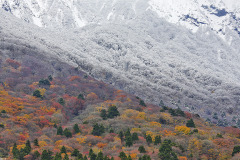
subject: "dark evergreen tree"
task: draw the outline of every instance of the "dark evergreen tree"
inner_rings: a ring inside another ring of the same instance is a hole
[[[216,137],[219,138],[223,138],[222,134],[217,133]]]
[[[167,124],[167,122],[164,118],[160,117],[159,119],[159,123],[163,124]]]
[[[96,160],[104,160],[104,157],[102,152],[100,151],[97,156]]]
[[[213,115],[213,119],[219,120],[218,119],[218,114],[215,112]]]
[[[50,74],[48,77],[49,82],[50,81],[54,80],[53,79],[53,78]]]
[[[146,138],[147,143],[149,146],[152,142],[152,137],[149,135],[147,135]]]
[[[232,156],[233,156],[238,153],[240,153],[240,146],[235,146],[233,149]]]
[[[80,153],[79,153],[77,157],[77,159],[81,159],[80,160],[84,159],[83,155]]]
[[[27,155],[24,149],[22,147],[19,152],[18,159],[19,160],[24,160],[24,156],[26,156]]]
[[[92,134],[96,136],[99,136],[105,132],[104,130],[105,130],[104,126],[102,124],[100,125],[96,123],[93,127]]]
[[[54,158],[54,160],[62,160],[61,153],[59,153],[57,152]]]
[[[165,107],[165,105],[163,101],[161,99],[159,105],[161,107]]]
[[[78,99],[86,100],[85,99],[83,94],[79,94],[78,97]]]
[[[89,158],[91,155],[92,154],[94,153],[92,149],[92,147],[89,151]]]
[[[97,156],[93,151],[91,148],[89,151],[89,156],[90,160],[96,160]]]
[[[14,158],[18,158],[19,153],[19,149],[18,151],[17,146],[15,142],[12,150],[12,153]]]
[[[193,120],[194,119],[191,119],[187,121],[186,125],[187,127],[191,127],[195,128],[195,124]]]
[[[29,140],[28,139],[25,145],[24,151],[26,154],[27,156],[31,151],[31,145]]]
[[[69,160],[68,154],[65,154],[64,159],[62,160]]]
[[[130,136],[131,138],[131,135],[132,137],[129,127],[125,133],[125,137]]]
[[[174,109],[171,108],[167,111],[173,116],[177,116],[177,115]]]
[[[140,146],[138,149],[139,152],[142,153],[146,153],[146,151],[144,147],[145,146]]]
[[[104,158],[104,160],[110,160],[110,157],[109,159],[107,155],[105,155]]]
[[[41,79],[39,82],[39,86],[43,85],[47,85],[50,86],[51,84],[48,79]]]
[[[34,139],[34,146],[39,146],[38,139],[36,139],[38,138]]]
[[[140,100],[139,105],[146,107],[146,105],[144,101],[142,100]]]
[[[65,153],[66,154],[67,153],[66,150],[65,146],[62,146],[61,151],[61,153]]]
[[[57,135],[63,135],[63,130],[61,126],[59,127],[58,127],[57,131]]]
[[[114,130],[111,128],[109,131],[109,133],[114,133]]]
[[[119,133],[119,137],[121,140],[121,144],[124,140],[124,135],[123,131],[120,131]]]
[[[67,138],[71,138],[72,136],[72,135],[71,131],[67,128],[65,128],[63,132],[63,133]]]
[[[0,128],[5,128],[4,124],[0,124]]]
[[[37,151],[36,150],[33,154],[33,159],[36,159],[40,157],[40,153]]]
[[[65,105],[65,100],[63,98],[59,98],[58,103],[62,105]]]
[[[177,155],[172,151],[171,142],[172,141],[165,140],[164,141],[159,149],[159,155],[160,159],[165,160],[178,160]]]
[[[42,153],[41,158],[41,160],[50,160],[54,157],[52,157],[53,152],[52,152],[48,150],[49,151],[44,150]]]
[[[129,147],[133,145],[133,143],[132,136],[126,136],[125,138],[126,146]]]
[[[85,155],[83,159],[84,160],[88,160],[87,156]]]
[[[139,140],[138,135],[137,133],[133,133],[132,135],[132,139],[134,143],[136,141]]]
[[[38,98],[42,98],[41,92],[39,90],[35,90],[33,93],[33,96]]]
[[[132,160],[131,156],[129,155],[127,159],[128,160]]]
[[[74,150],[71,155],[71,156],[75,157],[79,157],[77,156],[81,153],[76,149],[74,149]]]
[[[123,151],[121,152],[120,152],[119,156],[121,159],[122,160],[127,160],[128,157],[126,155]]]
[[[177,112],[175,113],[179,116],[185,117],[185,113],[178,107],[175,112]]]
[[[116,106],[110,106],[108,109],[108,113],[107,117],[109,118],[113,118],[117,116],[120,116],[120,114]]]
[[[161,143],[161,136],[159,135],[155,137],[154,145],[157,145]]]
[[[73,128],[75,133],[76,133],[76,134],[81,132],[78,125],[79,124],[75,124]]]
[[[151,160],[150,156],[148,155],[144,155],[142,158],[142,160]]]
[[[96,160],[97,156],[95,153],[93,153],[89,156],[90,160]]]
[[[107,113],[108,112],[104,109],[102,109],[100,115],[104,121],[105,120],[106,120],[108,116]]]

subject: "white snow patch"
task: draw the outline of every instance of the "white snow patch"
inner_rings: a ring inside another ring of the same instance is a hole
[[[34,24],[40,27],[43,27],[41,19],[36,17],[32,17],[33,21]]]
[[[73,16],[75,21],[77,25],[77,27],[82,27],[86,25],[86,22],[80,18],[79,19],[79,15],[81,18],[81,16],[76,7],[74,7],[73,10]]]
[[[115,15],[114,14],[113,12],[110,12],[107,17],[107,20],[110,20],[111,16]]]

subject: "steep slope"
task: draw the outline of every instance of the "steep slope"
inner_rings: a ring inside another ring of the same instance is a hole
[[[163,99],[169,105],[175,104],[175,106],[198,113],[204,117],[212,119],[215,111],[219,114],[226,112],[227,118],[226,120],[234,124],[231,120],[235,114],[238,115],[239,97],[239,80],[240,76],[239,69],[239,56],[238,51],[233,49],[222,41],[219,37],[210,31],[193,33],[183,28],[180,28],[163,20],[157,18],[156,14],[150,11],[137,18],[133,21],[129,21],[128,24],[121,24],[89,25],[81,29],[77,29],[72,31],[66,31],[61,34],[36,27],[21,22],[17,19],[3,11],[1,11],[2,22],[0,27],[3,34],[12,36],[20,41],[24,41],[32,46],[39,47],[51,56],[55,56],[63,61],[80,68],[96,78],[104,81],[128,92],[134,93],[148,101],[157,104]],[[2,40],[5,41],[7,36],[3,36]]]
[[[17,34],[11,31],[10,25],[6,30],[2,28],[0,32],[0,45],[0,141],[0,158],[23,160],[48,160],[55,159],[60,160],[64,159],[81,160],[95,159],[106,160],[119,160],[134,159],[153,160],[158,159],[165,160],[170,158],[183,160],[190,159],[224,159],[239,158],[239,139],[240,129],[232,127],[218,127],[212,124],[206,122],[197,115],[177,109],[168,108],[161,102],[161,107],[146,103],[138,97],[128,94],[123,91],[114,89],[108,85],[98,81],[87,75],[83,72],[72,66],[59,60],[53,52],[57,50],[48,42],[46,42],[50,48],[40,43],[33,26],[24,25],[20,22],[14,21],[23,30],[29,30]],[[28,39],[35,35],[35,42]],[[12,18],[7,15],[3,18]],[[19,36],[25,33],[25,37]],[[50,51],[45,53],[44,49]],[[42,32],[39,30],[38,34]]]

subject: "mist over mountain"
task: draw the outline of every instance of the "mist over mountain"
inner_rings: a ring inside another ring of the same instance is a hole
[[[81,69],[96,78],[128,92],[133,93],[143,98],[148,102],[159,104],[161,99],[171,107],[177,107],[197,113],[206,118],[212,118],[212,114],[226,112],[228,121],[231,121],[232,115],[238,116],[240,87],[239,40],[238,30],[239,26],[239,4],[234,1],[221,1],[217,0],[209,1],[197,1],[187,0],[179,2],[168,1],[168,2],[152,0],[148,1],[142,0],[117,0],[113,1],[107,0],[103,1],[91,0],[72,1],[38,0],[9,1],[1,0],[0,4],[3,9],[0,13],[2,41],[1,45],[11,42],[15,45],[21,43],[38,48],[59,59]],[[10,13],[21,19],[14,18]]]

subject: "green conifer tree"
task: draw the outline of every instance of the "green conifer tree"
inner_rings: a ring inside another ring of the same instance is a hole
[[[193,120],[194,119],[191,119],[187,121],[186,125],[187,127],[191,127],[195,128],[195,124]]]
[[[158,134],[155,138],[154,145],[157,145],[161,143],[161,136],[159,135]]]
[[[108,112],[104,109],[102,109],[100,115],[104,121],[105,120],[106,120],[108,116],[107,113]]]
[[[75,124],[73,128],[75,133],[76,133],[76,134],[81,132],[78,125],[79,124]]]
[[[149,146],[152,142],[152,137],[149,135],[147,135],[146,138],[147,143]]]
[[[67,138],[71,138],[72,136],[72,135],[71,131],[67,128],[65,128],[63,132],[63,133]]]
[[[34,146],[39,146],[38,139],[36,139],[38,138],[34,139]]]
[[[134,143],[136,141],[139,140],[138,135],[137,133],[133,133],[132,135],[132,139]]]
[[[108,113],[107,117],[112,119],[113,118],[117,116],[120,116],[120,114],[116,106],[110,106],[108,109]]]
[[[140,146],[138,149],[139,152],[142,153],[146,153],[146,151],[144,147],[145,146]]]
[[[178,160],[177,155],[172,151],[171,142],[167,140],[164,140],[164,141],[159,149],[159,157],[163,160]]]
[[[57,131],[57,135],[63,135],[63,130],[61,126],[59,127],[58,127]]]
[[[66,154],[67,153],[66,150],[65,146],[62,146],[61,151],[61,153],[65,153]]]

